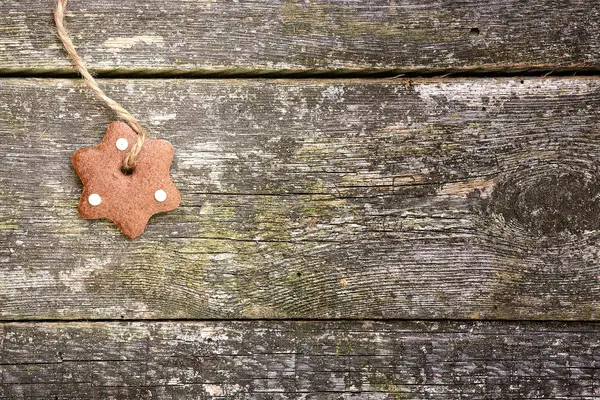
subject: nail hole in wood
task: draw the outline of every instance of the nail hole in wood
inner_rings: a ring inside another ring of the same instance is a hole
[[[473,28],[471,28],[469,34],[470,32],[470,35],[476,36],[480,34],[480,29],[475,27]]]

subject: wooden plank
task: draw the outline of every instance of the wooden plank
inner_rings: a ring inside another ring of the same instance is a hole
[[[600,4],[594,1],[516,0],[483,1],[479,0],[458,1],[378,0],[366,2],[355,0],[319,0],[308,2],[298,0],[234,1],[143,0],[139,1],[103,0],[93,1],[71,0],[67,21],[72,31],[75,44],[95,72],[130,74],[214,73],[219,72],[257,74],[277,71],[290,73],[324,71],[411,71],[417,73],[459,71],[579,70],[600,67]],[[0,73],[61,73],[73,71],[55,36],[51,13],[56,0],[3,0],[0,5]]]
[[[10,323],[1,325],[3,346],[0,368],[4,380],[0,384],[4,396],[10,398],[140,398],[169,399],[173,398],[284,399],[454,399],[524,398],[547,399],[591,399],[599,397],[600,333],[598,324],[562,323],[424,322],[228,322],[110,323]]]
[[[113,116],[76,80],[0,79],[0,263],[0,316],[4,319],[125,318],[471,318],[595,320],[600,317],[600,277],[599,250],[600,79],[542,79],[525,80],[503,79],[422,80],[411,82],[392,80],[279,81],[261,80],[118,80],[102,82],[110,95],[118,99],[148,126],[152,136],[169,139],[177,150],[171,174],[181,189],[183,205],[177,211],[153,217],[146,233],[138,240],[126,240],[109,221],[83,221],[75,210],[82,187],[70,164],[71,154],[80,147],[96,145]]]

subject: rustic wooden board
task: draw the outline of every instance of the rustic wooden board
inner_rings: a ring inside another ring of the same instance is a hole
[[[67,22],[72,31],[75,44],[96,72],[128,74],[134,73],[195,74],[219,72],[257,74],[275,71],[291,72],[340,71],[412,71],[418,73],[448,71],[470,71],[579,70],[600,68],[600,4],[595,1],[567,0],[502,0],[494,1],[472,0],[465,1],[377,0],[365,2],[356,0],[320,0],[308,2],[298,0],[234,1],[145,0],[141,1],[101,0],[92,1],[70,0]],[[72,71],[56,37],[51,15],[55,0],[3,0],[0,4],[0,73],[55,73]]]
[[[3,378],[0,384],[1,394],[9,398],[80,399],[131,398],[170,399],[174,398],[281,399],[525,399],[591,399],[600,397],[598,370],[600,363],[600,333],[598,324],[457,322],[229,322],[150,323],[10,323],[1,325],[2,351],[0,368]]]
[[[152,136],[170,139],[177,151],[172,173],[181,190],[184,204],[176,211],[154,217],[140,240],[126,240],[110,222],[82,220],[75,210],[82,187],[70,165],[71,154],[80,147],[97,144],[113,117],[77,80],[4,79],[0,81],[0,307],[1,319],[125,318],[476,318],[596,320],[600,315],[600,210],[598,170],[600,163],[600,80],[596,79],[479,79],[402,81],[136,80],[102,81],[109,92],[148,125]]]

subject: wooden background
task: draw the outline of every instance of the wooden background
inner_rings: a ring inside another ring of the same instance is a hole
[[[108,93],[136,115],[154,136],[170,140],[176,149],[172,175],[182,194],[182,205],[173,212],[154,216],[142,237],[129,241],[108,220],[83,221],[76,209],[82,186],[69,161],[75,149],[97,144],[114,116],[76,77],[52,29],[53,0],[6,0],[0,7],[0,397],[59,399],[152,398],[315,399],[600,399],[600,94],[600,4],[593,1],[516,0],[418,1],[301,1],[71,0],[67,20],[75,44]]]

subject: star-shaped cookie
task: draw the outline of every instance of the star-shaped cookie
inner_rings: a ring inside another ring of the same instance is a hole
[[[126,124],[119,121],[110,124],[102,141],[99,145],[78,150],[72,156],[73,165],[84,186],[78,209],[80,214],[87,219],[107,218],[115,222],[123,234],[131,238],[137,237],[144,231],[150,217],[156,213],[169,211],[177,208],[180,202],[180,194],[171,178],[169,172],[174,153],[173,146],[165,140],[155,139],[146,140],[137,158],[133,172],[127,175],[121,171],[123,160],[137,139],[137,134]]]

